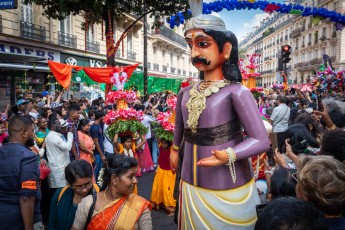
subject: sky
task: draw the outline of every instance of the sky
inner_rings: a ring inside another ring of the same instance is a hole
[[[237,37],[239,41],[244,39],[244,36],[248,33],[254,31],[253,27],[260,25],[260,21],[261,21],[269,15],[263,11],[259,10],[239,10],[227,11],[226,9],[218,13],[212,13],[215,15],[220,17],[225,21],[227,29],[233,32]],[[284,0],[272,0],[272,2],[279,3],[284,3]],[[204,2],[213,2],[216,0],[204,0]]]

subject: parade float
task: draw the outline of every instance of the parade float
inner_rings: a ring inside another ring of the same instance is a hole
[[[134,136],[143,135],[147,133],[147,129],[141,122],[144,117],[144,113],[128,107],[128,104],[134,103],[137,99],[137,95],[135,91],[129,90],[125,91],[124,86],[129,77],[127,73],[121,69],[116,69],[110,73],[111,81],[116,87],[118,91],[110,91],[106,96],[106,104],[116,104],[116,110],[112,110],[107,113],[103,120],[108,126],[107,133],[112,140],[117,132],[119,136],[128,135]]]
[[[326,91],[330,93],[335,92],[344,92],[345,88],[345,83],[344,79],[345,75],[345,70],[343,69],[344,70],[337,69],[339,70],[334,70],[330,67],[324,67],[324,65],[321,65],[321,68],[317,71],[316,72],[316,76],[310,78],[310,82],[314,87],[319,88],[324,91]]]
[[[164,112],[160,112],[157,116],[156,120],[158,121],[153,124],[153,130],[155,134],[158,139],[163,139],[167,141],[173,141],[174,136],[175,122],[176,107],[177,97],[173,96],[168,99],[167,98],[167,103],[169,110],[170,111]]]
[[[257,65],[258,59],[262,56],[259,54],[254,53],[254,54],[249,55],[247,54],[246,56],[249,62],[249,64],[244,67],[245,63],[245,60],[241,58],[239,61],[239,65],[242,76],[242,85],[246,86],[252,93],[255,98],[259,97],[263,91],[263,88],[259,87],[256,87],[256,77],[258,77],[262,75],[256,71],[258,64]]]

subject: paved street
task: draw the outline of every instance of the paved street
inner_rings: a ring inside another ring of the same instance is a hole
[[[158,211],[152,210],[153,229],[156,230],[176,230],[177,226],[174,222],[174,217],[169,217],[165,210]],[[143,176],[138,178],[138,190],[139,194],[148,200],[150,200],[152,185],[154,178],[154,172],[149,172],[151,173],[144,173]]]

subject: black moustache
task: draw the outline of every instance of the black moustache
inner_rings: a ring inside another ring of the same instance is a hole
[[[200,57],[193,57],[195,58],[191,58],[193,59],[191,60],[194,65],[197,63],[202,63],[206,65],[210,65],[210,60],[209,62],[206,58]]]

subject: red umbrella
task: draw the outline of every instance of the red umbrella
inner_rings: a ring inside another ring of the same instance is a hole
[[[312,92],[312,90],[308,85],[304,85],[301,89],[301,91],[305,91]]]

